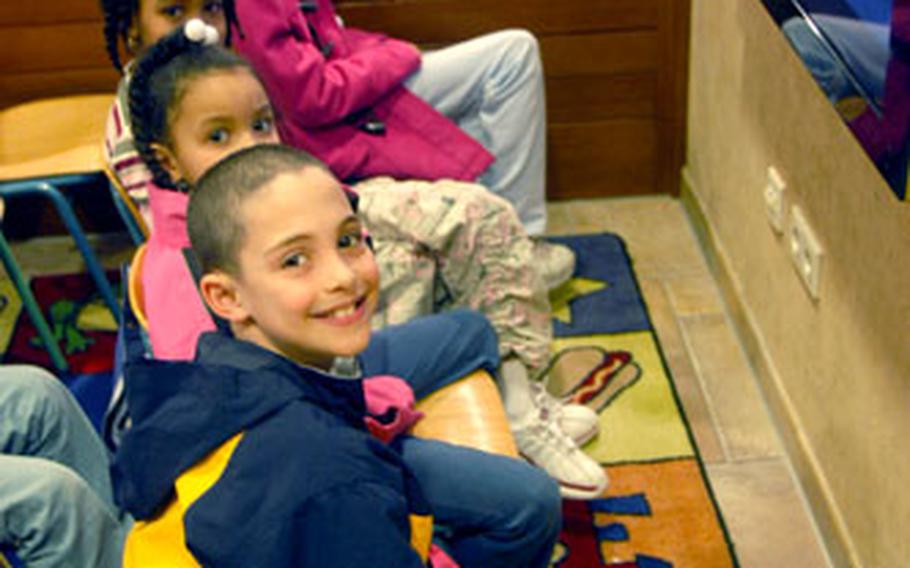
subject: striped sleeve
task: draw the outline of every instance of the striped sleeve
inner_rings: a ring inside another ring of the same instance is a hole
[[[145,165],[136,150],[130,123],[128,107],[128,75],[124,75],[119,84],[117,94],[109,112],[106,127],[104,146],[105,159],[109,167],[132,198],[148,221],[148,192],[147,187],[152,179],[151,173]]]

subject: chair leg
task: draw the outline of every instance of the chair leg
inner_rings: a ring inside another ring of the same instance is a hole
[[[50,356],[54,365],[59,371],[64,372],[68,371],[68,364],[56,340],[53,336],[40,308],[17,264],[5,236],[0,231],[0,257],[7,273],[10,277],[20,296],[29,316],[34,324],[42,341]]]
[[[55,206],[61,218],[72,236],[84,259],[87,269],[94,280],[105,302],[116,320],[120,320],[120,307],[104,273],[85,237],[84,233],[71,207],[60,191],[49,183],[43,182],[36,185],[49,197]]]

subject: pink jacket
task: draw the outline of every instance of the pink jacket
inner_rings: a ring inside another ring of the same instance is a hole
[[[420,66],[420,52],[411,44],[377,34],[341,27],[330,0],[314,0],[315,10],[305,13],[299,8],[297,0],[236,0],[236,8],[242,32],[235,34],[235,48],[251,62],[264,82],[279,115],[281,135],[285,142],[307,150],[327,163],[338,177],[345,180],[387,175],[400,179],[413,178],[431,180],[443,178],[473,181],[493,162],[493,156],[451,121],[400,84]],[[385,133],[368,133],[363,126],[372,118],[378,119],[385,127]]]

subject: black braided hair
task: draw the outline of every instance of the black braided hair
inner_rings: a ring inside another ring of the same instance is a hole
[[[99,0],[104,20],[103,29],[106,51],[113,65],[117,70],[122,72],[123,66],[120,57],[121,42],[123,47],[129,53],[128,37],[130,28],[139,12],[139,0]],[[239,32],[240,28],[236,15],[235,0],[222,0],[227,28],[224,44],[230,47],[232,38],[232,30],[235,26]]]
[[[121,40],[126,47],[130,25],[138,12],[138,0],[101,0],[101,8],[104,19],[103,30],[105,41],[106,50],[113,65],[118,71],[122,71],[122,65],[120,58],[119,45]]]
[[[189,81],[214,70],[244,68],[256,76],[249,63],[238,55],[220,46],[208,46],[187,38],[182,25],[149,48],[138,60],[129,83],[128,100],[131,126],[137,151],[152,174],[155,184],[163,188],[184,190],[171,177],[161,164],[151,144],[156,143],[171,147],[170,119],[181,99]]]

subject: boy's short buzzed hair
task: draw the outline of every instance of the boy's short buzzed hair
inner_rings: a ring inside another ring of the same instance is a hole
[[[188,232],[192,248],[203,273],[219,270],[239,275],[237,256],[245,235],[240,208],[244,201],[280,175],[287,173],[296,173],[313,166],[329,173],[328,168],[318,159],[306,152],[282,144],[265,144],[245,148],[223,159],[201,176],[190,195],[187,217]],[[305,199],[305,192],[301,192],[301,199]]]

